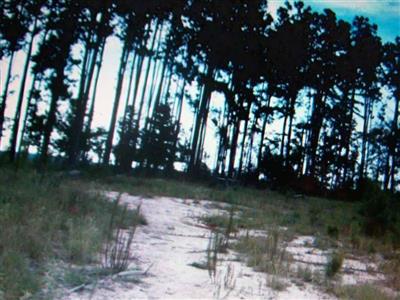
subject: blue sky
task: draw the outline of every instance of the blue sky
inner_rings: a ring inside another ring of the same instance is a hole
[[[396,36],[400,36],[400,0],[304,0],[303,2],[307,5],[311,6],[315,11],[322,11],[326,8],[332,9],[339,18],[351,22],[356,15],[361,15],[369,18],[371,22],[378,25],[378,33],[382,38],[384,42],[393,41]],[[284,0],[268,0],[269,6],[272,10],[274,10],[285,2]]]

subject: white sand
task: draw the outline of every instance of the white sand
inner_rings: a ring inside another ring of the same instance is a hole
[[[136,232],[132,249],[134,256],[130,268],[138,268],[143,271],[147,271],[146,275],[142,277],[139,283],[128,282],[109,278],[98,283],[97,287],[93,291],[85,290],[68,295],[64,299],[218,299],[334,299],[334,297],[323,293],[310,284],[305,284],[299,287],[288,281],[288,286],[284,291],[278,292],[267,286],[268,275],[264,273],[257,273],[243,263],[233,259],[236,255],[232,252],[220,256],[215,276],[210,277],[208,271],[191,266],[192,263],[206,262],[206,251],[211,231],[198,220],[200,216],[223,213],[209,201],[198,201],[169,198],[148,198],[144,199],[124,194],[121,198],[121,203],[125,203],[131,208],[135,208],[141,203],[141,212],[148,222],[147,226],[140,227]],[[304,245],[312,242],[313,237],[300,237],[289,244],[287,250],[302,261],[318,262],[322,263],[326,262],[326,253],[316,249],[312,249]],[[118,193],[111,192],[106,194],[111,198],[115,198]],[[344,263],[364,267],[350,261]],[[259,231],[256,235],[263,235]]]

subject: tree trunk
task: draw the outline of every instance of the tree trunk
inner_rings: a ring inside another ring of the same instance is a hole
[[[72,147],[70,155],[70,163],[73,167],[77,162],[81,153],[82,148],[86,142],[86,136],[84,136],[84,139],[81,138],[84,131],[84,122],[87,108],[92,81],[99,54],[99,49],[105,47],[101,45],[105,40],[101,40],[89,51],[93,52],[89,55],[88,64],[88,68],[87,73],[82,70],[83,80],[83,89],[80,90],[80,94],[78,97],[77,109],[75,118],[73,126],[73,134],[71,143]],[[101,49],[100,56],[104,55],[103,54]]]
[[[322,91],[318,91],[314,99],[313,107],[310,120],[311,125],[309,139],[310,139],[309,144],[309,153],[307,169],[306,174],[314,178],[315,174],[316,162],[317,151],[319,140],[323,119],[323,102],[324,94]]]
[[[157,93],[155,99],[152,110],[154,112],[155,110],[159,105],[161,101],[162,94],[163,88],[165,88],[166,83],[164,82],[169,79],[166,78],[166,70],[165,64],[163,68],[162,78],[160,79],[159,84],[157,89]],[[149,122],[145,125],[148,126]],[[151,116],[148,117],[151,118]]]
[[[18,149],[16,152],[26,151],[29,146],[29,144],[26,148],[24,136],[25,137],[29,114],[32,103],[33,93],[35,89],[35,86],[37,78],[37,74],[34,74],[29,92],[26,103],[27,102],[26,106],[24,119],[22,123],[22,127],[19,145],[18,144]]]
[[[268,115],[266,111],[264,114],[262,129],[259,148],[257,159],[258,168],[260,164],[262,159],[262,155],[264,143],[265,134],[268,117]],[[272,93],[271,92],[268,96],[266,108],[268,110],[270,107],[270,102],[272,97]]]
[[[191,148],[191,156],[189,166],[189,172],[193,172],[198,164],[198,154],[199,140],[202,126],[205,121],[206,111],[211,94],[211,90],[209,82],[214,77],[209,75],[214,73],[209,68],[205,76],[206,80],[202,94],[198,112],[196,117],[194,126],[192,143]]]
[[[100,52],[98,59],[96,63],[97,68],[96,69],[96,73],[93,88],[91,99],[91,102],[88,114],[88,116],[85,129],[85,136],[87,137],[90,133],[94,114],[94,110],[96,97],[99,78],[103,60],[105,44],[105,39],[102,40]]]
[[[175,152],[178,147],[179,141],[179,136],[181,123],[180,123],[182,111],[182,106],[185,95],[184,93],[185,89],[186,81],[184,79],[181,89],[179,97],[178,95],[179,102],[178,100],[178,105],[176,119],[175,141]]]
[[[144,58],[143,56],[139,56],[138,58],[136,70],[136,75],[134,89],[132,100],[131,108],[131,112],[132,113],[128,114],[128,118],[126,119],[125,124],[128,124],[131,128],[132,121],[134,117],[135,112],[135,108],[137,97],[138,99],[139,85],[140,81],[142,72],[143,72]]]
[[[286,145],[286,156],[285,163],[287,167],[289,164],[289,160],[291,148],[291,140],[292,132],[293,120],[295,111],[295,106],[296,96],[292,96],[290,99],[289,118],[289,124],[287,141]]]
[[[349,164],[350,149],[352,132],[352,124],[354,108],[355,98],[355,88],[353,88],[352,91],[352,95],[350,101],[350,111],[348,117],[347,124],[349,127],[346,138],[344,139],[346,140],[345,147],[345,160],[346,158],[343,174],[343,183],[346,183],[348,178]]]
[[[219,175],[223,174],[225,170],[222,169],[222,163],[225,158],[226,145],[228,126],[227,121],[228,115],[227,117],[228,105],[226,102],[224,105],[224,109],[221,113],[220,124],[220,128],[219,133],[220,137],[219,139],[217,156],[215,174]]]
[[[125,128],[125,123],[127,119],[128,111],[130,103],[131,94],[133,82],[135,67],[137,61],[138,55],[139,54],[135,53],[131,63],[130,73],[128,82],[129,81],[127,93],[125,101],[125,106],[123,114],[123,123],[122,128]]]
[[[60,95],[54,91],[60,90],[59,86],[62,86],[64,81],[63,74],[65,65],[57,70],[57,76],[52,79],[52,85],[51,89],[52,91],[52,95],[51,99],[50,106],[46,122],[44,126],[43,138],[42,145],[40,153],[41,153],[41,163],[46,164],[47,163],[49,144],[50,146],[50,140],[52,132],[57,120],[56,116],[58,103]]]
[[[129,54],[127,42],[126,40],[124,43],[122,54],[120,59],[120,63],[118,75],[117,84],[114,102],[109,129],[106,142],[103,160],[103,164],[108,164],[110,158],[112,147],[117,116],[120,99],[123,85],[125,71],[127,63],[127,59]]]
[[[246,167],[247,171],[249,171],[251,170],[252,162],[253,144],[254,142],[254,137],[255,131],[253,126],[251,130],[250,142],[248,151]],[[253,125],[257,124],[258,120],[257,118],[256,118]]]
[[[286,128],[288,116],[288,114],[289,113],[285,112],[284,123],[283,122],[282,133],[281,144],[280,151],[280,155],[283,160],[284,151],[284,148],[286,132]]]
[[[249,115],[251,108],[251,103],[247,111],[244,128],[241,144],[241,150],[239,159],[238,176],[240,176],[242,171],[243,163],[243,159],[244,155],[245,145],[247,133],[249,119]]]
[[[360,181],[364,178],[365,174],[365,164],[366,156],[367,142],[369,126],[370,104],[371,106],[370,101],[372,101],[368,98],[366,98],[364,104],[364,117],[363,115],[364,121],[363,125],[362,140],[362,144],[361,155],[359,171],[359,179]]]
[[[19,130],[22,106],[24,97],[24,93],[31,57],[33,45],[34,38],[36,30],[36,26],[37,20],[35,19],[30,41],[29,44],[22,76],[19,94],[14,119],[14,123],[12,131],[10,150],[10,160],[12,163],[15,159],[17,147],[18,135]]]
[[[8,68],[5,82],[4,87],[4,89],[2,97],[2,101],[0,104],[0,146],[1,146],[3,131],[4,121],[5,117],[6,101],[7,101],[9,85],[10,85],[11,75],[15,52],[13,51],[12,51],[10,56]]]
[[[170,74],[166,77],[168,78],[167,81],[166,88],[162,90],[162,95],[161,99],[163,100],[162,103],[166,105],[169,98],[170,85],[171,85],[173,73],[172,74],[172,70],[170,70],[169,73]]]
[[[237,144],[240,128],[240,118],[236,117],[236,122],[233,129],[233,133],[231,143],[229,160],[228,173],[228,177],[230,178],[233,176],[234,172],[235,159],[236,159]]]
[[[145,120],[144,128],[148,127],[147,126],[147,122],[150,116],[150,111],[151,109],[154,91],[154,87],[156,80],[158,71],[159,61],[156,56],[160,51],[162,43],[161,42],[161,35],[163,30],[163,26],[161,24],[160,30],[158,30],[158,38],[156,38],[158,45],[154,54],[154,60],[152,72],[152,77],[150,86],[150,90],[148,96],[148,102],[146,115]],[[165,58],[163,62],[166,62]]]
[[[209,109],[211,97],[211,91],[208,96],[207,104],[203,118],[204,118],[202,123],[201,126],[200,142],[198,147],[196,157],[195,168],[198,169],[200,168],[203,156],[203,150],[205,141],[207,125]]]
[[[395,177],[397,166],[396,162],[399,149],[396,154],[396,150],[399,136],[398,128],[399,116],[399,111],[400,93],[400,89],[399,87],[396,91],[395,96],[395,104],[393,121],[392,132],[393,136],[394,134],[392,153],[391,158],[391,170],[390,174],[391,182],[390,189],[393,194],[396,188],[395,183]]]

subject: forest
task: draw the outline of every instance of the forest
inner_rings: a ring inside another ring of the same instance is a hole
[[[400,36],[389,41],[372,19],[359,15],[350,20],[338,18],[339,10],[311,8],[306,2],[285,2],[278,8],[277,1],[257,0],[0,0],[0,299],[251,299],[400,299]],[[356,1],[360,8],[368,2]]]
[[[377,33],[377,26],[366,17],[358,16],[350,23],[337,18],[332,10],[314,11],[302,2],[286,3],[272,17],[266,0],[160,0],[137,1],[115,0],[98,1],[84,0],[7,0],[0,3],[0,59],[7,68],[3,71],[0,110],[0,139],[3,161],[15,163],[33,157],[36,163],[43,166],[55,161],[70,169],[93,164],[114,166],[119,172],[130,173],[133,169],[160,174],[170,174],[177,168],[193,177],[208,177],[229,178],[248,183],[267,182],[272,186],[302,187],[304,192],[341,194],[358,188],[367,179],[378,183],[382,189],[393,192],[398,188],[400,155],[399,107],[400,95],[400,38],[384,43]],[[106,128],[93,126],[96,102],[103,96],[98,92],[105,47],[110,37],[117,37],[122,45],[120,56],[114,58],[118,69],[115,82],[107,82],[113,87],[112,110],[107,111],[110,121]],[[209,155],[205,142],[207,136],[212,139],[214,165],[204,163]],[[22,73],[13,72],[17,53],[22,51],[24,55]],[[16,101],[15,113],[9,118],[4,114],[11,101]],[[224,102],[216,107],[213,102],[215,93],[221,95]],[[12,90],[10,86],[15,77],[19,77],[19,88]],[[206,129],[211,123],[216,129],[215,134]],[[189,130],[183,130],[183,123],[191,122]],[[183,113],[185,105],[191,109]]]

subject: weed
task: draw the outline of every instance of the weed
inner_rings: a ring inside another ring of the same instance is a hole
[[[304,267],[298,266],[296,272],[296,277],[301,279],[305,282],[309,283],[313,281],[313,274],[312,270],[308,267]]]
[[[53,260],[62,260],[67,263],[82,264],[96,263],[109,231],[115,229],[116,224],[111,228],[107,226],[113,205],[104,197],[94,192],[93,185],[79,181],[72,181],[53,174],[40,174],[27,170],[22,173],[18,173],[0,168],[0,289],[3,293],[2,297],[6,299],[17,299],[26,295],[31,295],[34,299],[46,283],[45,279],[51,281],[46,274],[50,273],[48,261]],[[44,297],[52,298],[51,294]],[[119,213],[123,209],[118,208]]]
[[[217,215],[209,215],[202,217],[202,222],[204,222],[209,227],[215,231],[219,231],[221,233],[225,231],[226,231],[228,222],[229,222],[228,216],[224,214],[219,214]]]
[[[288,272],[290,263],[290,256],[283,247],[280,240],[281,234],[278,229],[273,229],[268,235],[267,237],[251,237],[247,236],[239,239],[234,248],[240,253],[244,254],[247,258],[247,263],[249,266],[254,268],[258,271],[274,274],[281,274],[285,272]]]
[[[310,225],[313,226],[317,225],[319,222],[319,217],[321,213],[321,209],[315,207],[311,207],[308,211]]]
[[[106,270],[110,270],[114,273],[121,272],[127,268],[132,255],[132,251],[131,247],[134,235],[137,225],[137,220],[134,218],[128,219],[128,213],[126,204],[119,216],[118,214],[118,210],[121,193],[114,202],[114,205],[110,219],[108,235],[105,245],[104,253],[103,266]],[[113,232],[113,228],[115,228],[115,223],[117,219],[126,225],[126,218],[129,222],[126,231],[119,227],[116,228],[115,232]],[[135,215],[140,215],[140,205],[136,211]]]
[[[326,270],[325,271],[327,278],[332,278],[339,272],[341,268],[343,263],[344,257],[342,253],[334,252],[333,252],[326,266]]]
[[[327,230],[327,235],[332,238],[337,240],[339,237],[339,230],[337,226],[332,225],[328,225]]]
[[[288,284],[282,279],[274,275],[270,275],[267,279],[267,286],[276,291],[284,291],[288,286]]]
[[[337,243],[330,238],[322,235],[317,235],[314,240],[313,245],[315,247],[322,250],[326,250],[337,247]]]
[[[296,211],[292,211],[291,213],[285,214],[282,220],[282,225],[286,226],[289,225],[293,225],[299,223],[301,219],[301,215],[297,212]]]
[[[334,288],[334,292],[338,297],[342,299],[363,300],[377,300],[375,299],[385,300],[392,299],[378,288],[372,285],[368,284],[364,284],[362,285],[353,285],[339,286]]]
[[[216,269],[218,261],[218,253],[226,253],[228,243],[225,236],[217,231],[215,231],[211,230],[208,245],[206,251],[206,263],[209,274],[211,278],[215,278],[216,273]]]
[[[384,271],[386,275],[386,279],[389,285],[389,286],[398,291],[400,291],[400,253],[396,253],[398,254],[392,254],[391,257],[387,257],[387,260],[382,264],[382,268]]]

